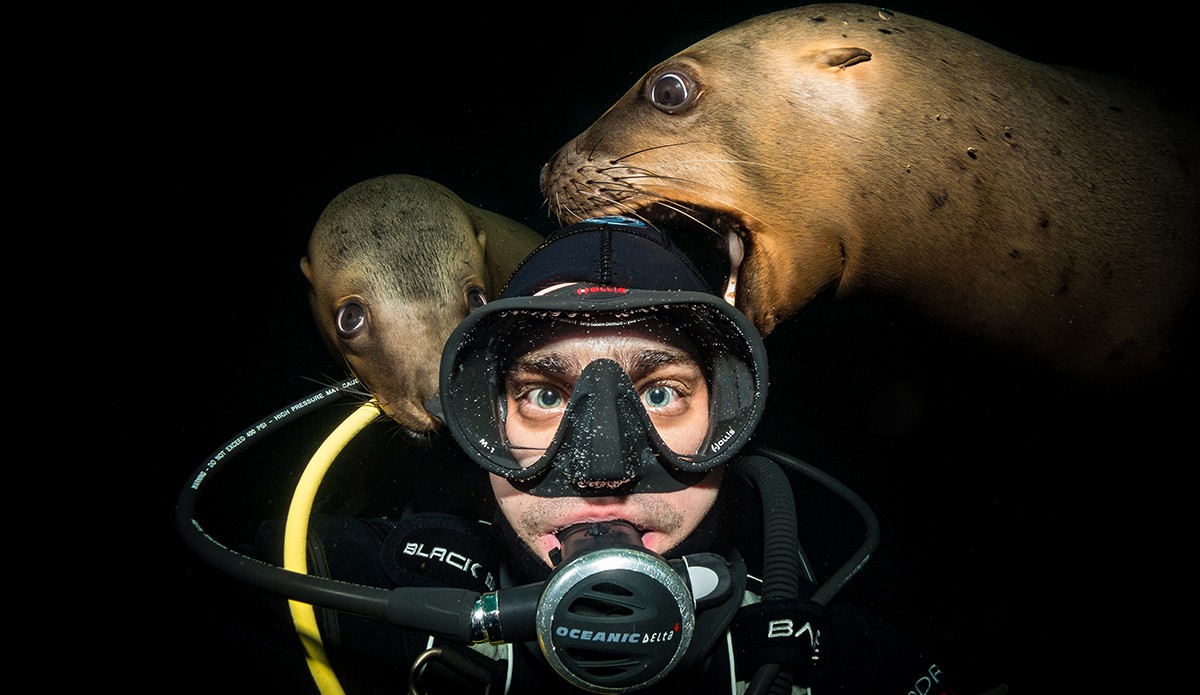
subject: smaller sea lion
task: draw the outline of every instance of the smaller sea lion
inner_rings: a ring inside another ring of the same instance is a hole
[[[412,436],[437,430],[442,425],[423,404],[437,392],[441,351],[449,335],[470,310],[498,294],[515,266],[544,238],[539,233],[502,215],[472,206],[442,185],[418,176],[396,174],[375,177],[354,185],[337,195],[318,217],[300,266],[309,283],[309,297],[314,317],[327,346],[378,401],[382,410]]]

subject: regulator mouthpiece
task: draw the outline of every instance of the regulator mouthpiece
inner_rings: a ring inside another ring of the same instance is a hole
[[[551,553],[551,559],[556,567],[565,559],[569,561],[588,552],[618,547],[645,549],[640,533],[630,522],[623,520],[615,520],[607,522],[581,523],[566,528],[555,534],[562,546]]]
[[[616,521],[574,525],[559,533],[564,562],[548,580],[536,616],[538,640],[550,665],[560,676],[577,687],[600,693],[619,693],[637,690],[659,681],[674,668],[686,652],[695,629],[695,604],[685,579],[661,557],[643,547],[639,531],[626,521]]]

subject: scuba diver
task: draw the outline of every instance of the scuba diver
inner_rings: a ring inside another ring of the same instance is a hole
[[[204,466],[181,497],[178,522],[193,548],[216,566],[268,592],[276,605],[316,605],[313,624],[298,630],[312,685],[321,693],[663,693],[953,693],[946,670],[904,635],[861,610],[832,600],[871,556],[880,534],[871,510],[851,490],[800,460],[767,448],[744,452],[765,409],[769,377],[765,347],[750,321],[729,304],[665,233],[629,219],[601,217],[555,231],[516,269],[500,297],[473,310],[450,337],[443,352],[439,414],[463,454],[487,475],[490,513],[474,518],[413,504],[395,516],[365,519],[313,514],[305,531],[306,568],[299,572],[279,567],[285,524],[267,523],[251,548],[228,549],[210,538],[195,519],[195,497],[214,465]],[[794,477],[821,485],[860,516],[866,539],[822,580],[799,542]]]

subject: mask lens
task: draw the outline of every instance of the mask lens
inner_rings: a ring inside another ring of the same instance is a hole
[[[746,441],[760,417],[766,394],[765,356],[753,327],[715,296],[710,301],[619,307],[608,305],[592,311],[539,310],[529,306],[534,298],[503,299],[488,306],[481,317],[470,317],[452,338],[444,358],[442,395],[447,425],[471,456],[486,469],[515,481],[539,477],[555,458],[568,431],[574,457],[580,447],[603,450],[618,438],[621,459],[654,459],[667,468],[687,473],[703,472],[727,460]],[[608,359],[618,367],[601,373],[590,365]],[[619,477],[621,467],[637,464],[617,461],[613,475]]]
[[[695,454],[709,434],[709,379],[688,336],[660,324],[656,316],[648,315],[623,324],[588,326],[557,322],[544,334],[536,347],[508,362],[504,372],[507,417],[503,424],[509,448],[522,467],[530,466],[560,437],[564,416],[575,427],[598,435],[619,436],[616,426],[650,428],[660,437],[656,445],[684,456]],[[601,374],[599,364],[603,361],[609,365]]]

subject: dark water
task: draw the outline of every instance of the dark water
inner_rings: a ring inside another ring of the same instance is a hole
[[[522,14],[435,7],[428,22],[363,14],[271,19],[224,18],[211,24],[211,39],[188,48],[165,89],[188,119],[163,153],[164,205],[175,213],[160,231],[182,250],[164,262],[173,310],[168,337],[175,349],[169,389],[178,399],[167,446],[151,464],[156,488],[143,527],[161,531],[145,564],[169,596],[146,608],[151,657],[170,673],[165,690],[245,692],[279,683],[255,652],[269,637],[248,626],[238,586],[193,559],[179,541],[170,516],[177,494],[194,469],[237,432],[343,374],[321,346],[307,306],[298,263],[317,215],[338,192],[365,178],[388,173],[420,174],[445,184],[466,200],[548,232],[553,226],[537,191],[538,169],[554,150],[588,125],[648,67],[698,39],[744,18],[789,4],[623,4]],[[1151,624],[1174,621],[1188,597],[1179,584],[1190,541],[1185,486],[1196,417],[1190,369],[1178,381],[1119,393],[1061,382],[883,304],[822,302],[769,338],[773,374],[771,404],[759,441],[796,455],[846,481],[876,508],[885,532],[880,551],[845,594],[940,648],[973,685],[1009,682],[1016,692],[1049,692],[1103,683],[1134,690],[1160,677],[1182,650]],[[1186,20],[1151,8],[1125,8],[1121,17],[1084,4],[1046,15],[1039,3],[1005,4],[970,12],[950,2],[892,6],[963,30],[1031,58],[1122,73],[1180,91],[1189,72],[1180,38]],[[346,506],[426,481],[437,456],[411,449],[384,432],[341,472],[329,504]],[[237,538],[265,511],[285,509],[288,493],[276,485],[331,424],[288,428],[288,441],[243,472],[231,497],[257,510],[243,519],[232,513],[213,523]],[[815,511],[802,515],[814,540],[845,531],[842,518]]]

